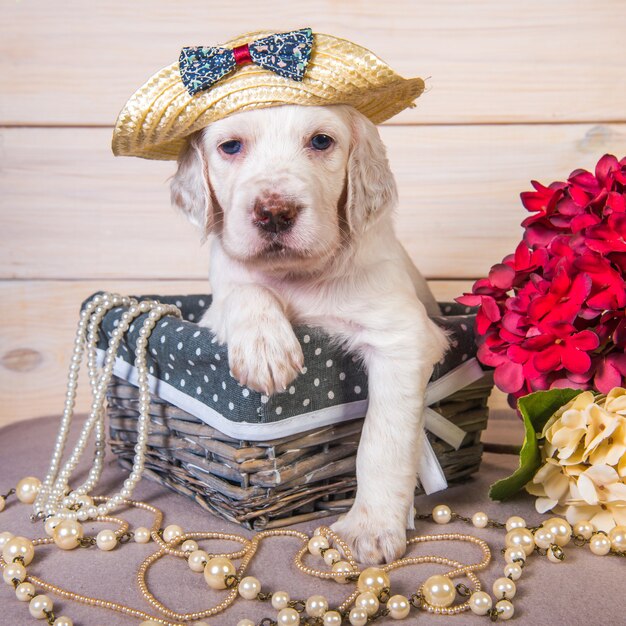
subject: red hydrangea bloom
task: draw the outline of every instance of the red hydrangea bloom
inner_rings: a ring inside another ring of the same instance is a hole
[[[476,330],[479,337],[478,359],[484,364],[494,368],[494,379],[497,386],[509,394],[511,401],[533,391],[558,387],[596,389],[604,393],[625,382],[626,372],[626,157],[619,162],[613,155],[605,155],[598,161],[594,173],[576,169],[565,182],[554,182],[547,187],[533,180],[534,191],[522,192],[521,202],[531,215],[522,222],[524,237],[514,252],[492,267],[487,278],[476,281],[471,292],[456,299],[463,304],[478,307]]]

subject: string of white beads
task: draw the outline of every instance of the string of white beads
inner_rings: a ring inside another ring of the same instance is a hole
[[[18,482],[15,491],[16,496],[21,503],[32,504],[35,500],[41,487],[41,482],[35,477],[25,477]]]
[[[435,522],[439,524],[446,524],[451,521],[452,513],[450,508],[446,505],[438,505],[433,508],[432,513],[432,517]]]
[[[611,542],[609,538],[606,534],[602,533],[595,533],[591,538],[589,542],[589,546],[592,553],[599,556],[603,556],[609,553],[611,549]]]
[[[484,528],[488,525],[489,519],[486,513],[482,512],[476,512],[472,517],[472,521],[473,525],[477,528]]]
[[[149,542],[151,538],[151,534],[149,529],[145,527],[137,527],[134,531],[134,539],[136,543],[144,544]]]
[[[116,294],[102,294],[94,297],[81,314],[70,365],[65,405],[49,469],[34,499],[34,514],[41,516],[54,516],[62,520],[83,521],[106,515],[116,509],[126,500],[130,498],[143,473],[145,453],[148,437],[150,393],[146,356],[147,341],[158,320],[165,315],[181,316],[179,309],[172,305],[164,305],[152,300],[138,302],[134,299]],[[142,324],[137,341],[135,366],[138,374],[140,416],[138,422],[136,443],[132,469],[121,490],[105,502],[96,506],[85,496],[96,486],[101,475],[105,450],[104,435],[104,406],[107,387],[111,378],[116,357],[121,341],[134,319],[148,313]],[[59,472],[60,465],[74,409],[79,369],[83,353],[87,351],[88,373],[93,395],[91,410],[72,452]],[[117,306],[128,306],[117,327],[112,331],[101,372],[97,368],[97,346],[99,325],[108,311]],[[86,481],[72,492],[69,488],[69,480],[83,455],[91,433],[95,430],[95,454]],[[25,495],[35,490],[33,486],[27,484],[23,489]],[[78,511],[72,510],[75,504],[81,505]]]
[[[251,576],[247,576],[241,580],[238,586],[238,591],[240,596],[245,599],[250,600],[256,599],[261,590],[261,585],[260,581],[256,578]]]

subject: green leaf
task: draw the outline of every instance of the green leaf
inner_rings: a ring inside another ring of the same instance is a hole
[[[520,453],[519,467],[512,475],[493,484],[490,489],[489,495],[492,500],[504,500],[509,498],[519,491],[531,480],[541,464],[541,455],[539,447],[538,438],[548,420],[560,408],[582,392],[581,390],[565,388],[536,392],[523,397],[518,400],[518,406],[523,418],[525,429],[525,438]]]

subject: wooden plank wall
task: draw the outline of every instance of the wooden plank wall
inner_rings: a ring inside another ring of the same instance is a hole
[[[216,2],[148,0],[95,2],[30,0],[0,0],[0,287],[2,310],[0,321],[0,425],[38,415],[58,413],[62,405],[66,370],[80,301],[98,288],[133,293],[180,293],[206,291],[207,251],[199,246],[195,231],[168,207],[167,178],[175,171],[172,163],[113,158],[109,150],[112,124],[127,97],[153,72],[176,59],[181,45],[216,44],[242,32],[264,29],[280,31],[306,26],[353,40],[375,51],[404,75],[426,76],[428,89],[416,108],[401,114],[381,128],[400,187],[399,231],[407,248],[442,299],[457,295],[517,244],[524,212],[517,197],[532,177],[547,182],[564,176],[575,167],[591,167],[604,152],[626,155],[626,37],[626,4],[620,0],[528,0],[524,2],[442,0],[433,3],[420,0],[320,0],[310,3],[281,0]],[[79,394],[79,409],[88,407],[85,387]]]

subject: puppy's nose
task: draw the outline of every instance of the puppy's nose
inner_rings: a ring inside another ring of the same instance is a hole
[[[253,215],[254,223],[261,229],[267,232],[274,233],[284,232],[292,226],[297,216],[300,207],[294,202],[276,195],[263,198],[258,198],[255,202],[253,210]]]

